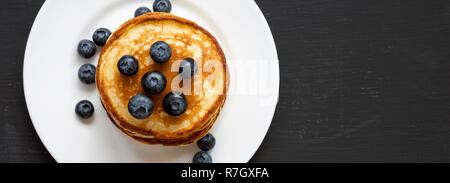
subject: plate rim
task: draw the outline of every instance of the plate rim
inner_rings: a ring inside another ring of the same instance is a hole
[[[34,20],[31,28],[28,35],[25,49],[24,54],[22,72],[23,93],[24,95],[27,111],[31,121],[33,127],[41,142],[45,148],[52,157],[57,163],[65,162],[59,157],[55,155],[58,154],[54,152],[55,148],[48,148],[51,147],[44,139],[43,141],[42,131],[35,122],[36,117],[33,118],[33,115],[30,109],[30,93],[31,91],[26,92],[28,87],[28,91],[29,90],[27,79],[27,73],[25,70],[30,61],[27,62],[27,56],[30,51],[30,42],[31,38],[35,36],[33,32],[36,32],[38,20],[42,19],[43,12],[47,11],[49,4],[48,0],[43,3],[38,12]],[[275,83],[276,87],[276,95],[274,95],[276,98],[276,102],[274,106],[270,112],[271,119],[268,125],[264,130],[264,134],[260,139],[259,137],[258,147],[254,148],[253,152],[248,155],[246,162],[250,161],[261,147],[262,143],[267,136],[268,131],[272,124],[279,101],[280,81],[280,69],[278,53],[272,31],[269,24],[262,11],[254,0],[248,0],[253,8],[257,11],[259,19],[263,23],[266,30],[269,34],[270,47],[274,50],[274,56],[277,68],[275,69],[277,78]]]

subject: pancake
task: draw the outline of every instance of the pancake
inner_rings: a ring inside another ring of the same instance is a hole
[[[208,31],[191,21],[166,13],[149,13],[130,20],[119,27],[111,36],[103,48],[97,67],[96,84],[100,94],[101,100],[108,114],[114,123],[121,131],[139,141],[149,144],[178,145],[188,144],[193,142],[207,134],[214,124],[226,100],[229,81],[225,56],[218,42]],[[151,98],[154,104],[154,109],[152,115],[146,119],[136,119],[128,111],[128,103],[130,98],[138,94],[145,94]],[[172,116],[165,112],[162,103],[164,96],[173,91],[180,91],[186,96],[188,103],[187,111],[179,116]],[[141,85],[141,79],[146,72],[159,71],[164,74],[167,80],[167,87],[162,93],[154,95],[146,94]],[[172,50],[172,56],[167,63],[161,64],[154,62],[150,56],[150,46],[157,41],[163,41],[169,44]],[[138,59],[139,65],[139,72],[132,76],[124,76],[117,70],[117,62],[124,55],[132,55]],[[178,71],[180,61],[188,57],[193,58],[198,65],[199,71],[191,80],[183,80]],[[183,88],[188,83],[191,87]]]
[[[185,138],[167,139],[148,138],[136,136],[130,132],[125,129],[119,127],[109,115],[108,116],[110,117],[112,123],[121,130],[121,131],[135,140],[143,143],[152,145],[157,144],[163,144],[167,146],[171,146],[180,145],[190,144],[194,142],[200,138],[206,135],[212,127],[214,123],[211,123],[210,125],[203,129],[190,135]],[[210,120],[215,121],[220,113],[216,113]]]

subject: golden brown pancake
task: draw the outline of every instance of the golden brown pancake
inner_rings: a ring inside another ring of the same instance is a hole
[[[189,144],[204,136],[213,126],[225,101],[229,80],[225,56],[217,40],[207,31],[193,22],[167,13],[149,13],[127,21],[113,33],[104,47],[99,59],[97,68],[96,83],[104,106],[108,114],[117,127],[121,129],[124,133],[139,141],[151,144],[176,145]],[[151,98],[154,104],[154,109],[152,115],[146,119],[136,119],[128,111],[128,103],[130,98],[138,94],[145,94]],[[165,112],[162,103],[164,96],[172,91],[172,89],[183,92],[187,99],[188,105],[186,112],[179,116],[172,116]],[[141,80],[144,74],[151,71],[161,71],[167,79],[167,87],[162,93],[154,95],[146,94],[141,85]],[[171,85],[177,86],[184,85],[178,72],[179,61],[189,57],[193,58],[199,66],[199,71],[192,80],[186,81],[191,84],[191,89],[182,90]],[[171,48],[173,54],[167,63],[161,64],[154,62],[150,56],[150,46],[157,41],[165,41]],[[118,71],[117,63],[123,55],[132,55],[138,59],[139,65],[139,72],[132,76],[124,76]]]

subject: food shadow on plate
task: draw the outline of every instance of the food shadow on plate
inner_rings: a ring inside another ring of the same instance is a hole
[[[97,107],[95,113],[98,115],[96,120],[100,124],[96,124],[96,126],[99,125],[101,130],[97,130],[98,139],[103,139],[102,145],[108,146],[108,148],[114,149],[118,148],[122,150],[114,151],[109,152],[112,153],[119,153],[115,156],[123,156],[123,153],[127,154],[127,156],[132,156],[136,158],[135,162],[173,162],[188,163],[192,161],[191,159],[194,154],[199,150],[195,143],[189,145],[179,146],[173,146],[151,145],[145,144],[135,140],[124,133],[118,128],[110,118],[102,106]],[[101,103],[99,98],[99,101],[95,101]]]
[[[182,146],[173,146],[151,145],[145,144],[137,141],[128,136],[119,129],[110,121],[103,121],[105,120],[110,120],[101,118],[99,122],[106,122],[102,125],[107,125],[107,127],[103,127],[105,130],[99,130],[97,134],[100,139],[104,140],[103,145],[110,146],[111,149],[120,148],[123,150],[112,152],[110,153],[125,153],[129,156],[135,157],[131,162],[157,162],[161,163],[170,162],[174,162],[187,163],[191,162],[191,158],[198,150],[197,146],[193,144]],[[120,154],[116,156],[125,156],[122,154]]]
[[[90,117],[86,119],[82,118],[75,114],[75,116],[79,122],[80,121],[82,124],[86,125],[90,125],[94,123],[96,116],[96,110],[99,110],[94,108],[94,113]]]
[[[85,84],[80,81],[79,80],[77,77],[78,85],[77,83],[79,89],[83,92],[86,92],[86,96],[90,96],[92,94],[89,92],[97,92],[96,84],[95,83],[91,84]]]

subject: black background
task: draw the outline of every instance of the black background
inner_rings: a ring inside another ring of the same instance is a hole
[[[281,82],[280,91],[280,99],[272,125],[262,145],[250,162],[450,162],[450,9],[450,1],[390,0],[256,0],[271,27],[276,42],[280,63]],[[27,112],[23,94],[22,75],[23,56],[29,31],[43,0],[3,0],[0,4],[0,70],[0,162],[54,162],[37,136]],[[59,106],[45,106],[50,108]]]

